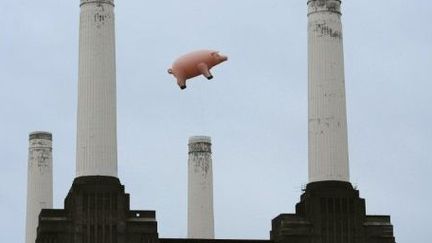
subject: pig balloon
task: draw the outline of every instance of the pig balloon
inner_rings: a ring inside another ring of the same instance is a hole
[[[177,83],[181,89],[186,89],[186,80],[201,75],[205,76],[209,80],[213,78],[212,74],[210,73],[210,69],[215,66],[229,59],[226,56],[220,55],[219,52],[210,50],[200,50],[185,55],[180,57],[173,63],[172,68],[168,69],[168,73],[174,75],[177,80]]]

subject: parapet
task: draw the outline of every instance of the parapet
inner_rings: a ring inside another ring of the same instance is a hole
[[[189,138],[189,153],[198,152],[206,152],[211,153],[211,137],[207,136],[193,136]]]
[[[43,139],[52,141],[52,134],[48,132],[42,131],[36,131],[29,134],[29,140],[38,139]]]
[[[341,1],[339,0],[308,0],[307,5],[308,3],[308,15],[319,12],[332,12],[336,13],[340,15],[341,13]]]
[[[114,6],[114,0],[81,0],[80,2],[80,6],[84,5],[85,4],[94,3],[105,4],[109,4]]]

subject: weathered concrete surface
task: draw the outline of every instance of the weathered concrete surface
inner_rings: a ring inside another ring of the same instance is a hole
[[[27,192],[26,230],[26,243],[34,243],[36,239],[37,228],[38,224],[38,216],[42,209],[51,209],[53,206],[53,176],[52,169],[53,171],[52,150],[52,134],[45,132],[32,132],[29,137],[28,167]]]
[[[308,3],[308,67],[309,85],[308,89],[309,103],[309,133],[308,137],[309,145],[309,182],[332,180],[341,181],[349,181],[349,172],[347,130],[346,105],[344,71],[343,41],[340,6],[342,2],[335,0],[309,0]]]
[[[79,52],[78,108],[77,119],[77,151],[76,176],[102,175],[107,176],[117,176],[117,152],[116,117],[116,80],[115,47],[114,6],[113,0],[81,0]]]
[[[211,145],[211,138],[204,136],[196,136],[189,139],[188,179],[188,238],[214,239],[214,222],[213,199],[213,177],[212,168]]]

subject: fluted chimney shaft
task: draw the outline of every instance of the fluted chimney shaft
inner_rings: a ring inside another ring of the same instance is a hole
[[[309,140],[309,182],[333,180],[342,181],[349,181],[349,171],[348,152],[346,107],[342,27],[341,20],[341,11],[340,9],[341,1],[337,0],[308,0],[308,63],[309,83],[308,88],[309,98]]]
[[[78,106],[77,119],[77,138],[76,177],[97,175],[117,177],[117,149],[116,114],[116,79],[115,46],[114,5],[113,0],[81,0],[79,54]]]

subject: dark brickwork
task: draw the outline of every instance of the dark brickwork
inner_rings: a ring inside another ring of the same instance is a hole
[[[308,184],[297,205],[295,214],[282,214],[272,220],[272,228],[270,234],[270,240],[216,239],[158,239],[156,216],[154,211],[137,211],[129,209],[129,194],[125,193],[124,187],[116,177],[89,176],[76,178],[65,200],[65,209],[45,209],[40,212],[37,243],[395,243],[393,231],[389,216],[372,216],[366,215],[365,200],[359,197],[359,191],[353,188],[350,183],[337,181],[317,182]]]
[[[138,211],[130,210],[129,205],[129,194],[125,193],[124,187],[117,178],[113,177],[97,176],[90,176],[76,178],[65,200],[65,209],[46,209],[42,210],[39,218],[38,234],[36,243],[158,243],[157,225],[155,211]]]
[[[234,239],[194,239],[176,238],[161,238],[159,243],[273,243],[272,241],[268,240],[254,240]]]
[[[296,214],[282,214],[275,218],[272,222],[271,240],[282,243],[394,243],[393,226],[391,225],[389,216],[370,216],[366,215],[365,204],[365,200],[359,197],[359,191],[353,188],[351,184],[346,182],[332,181],[316,182],[308,184],[304,193],[301,197],[301,201],[296,206]]]

